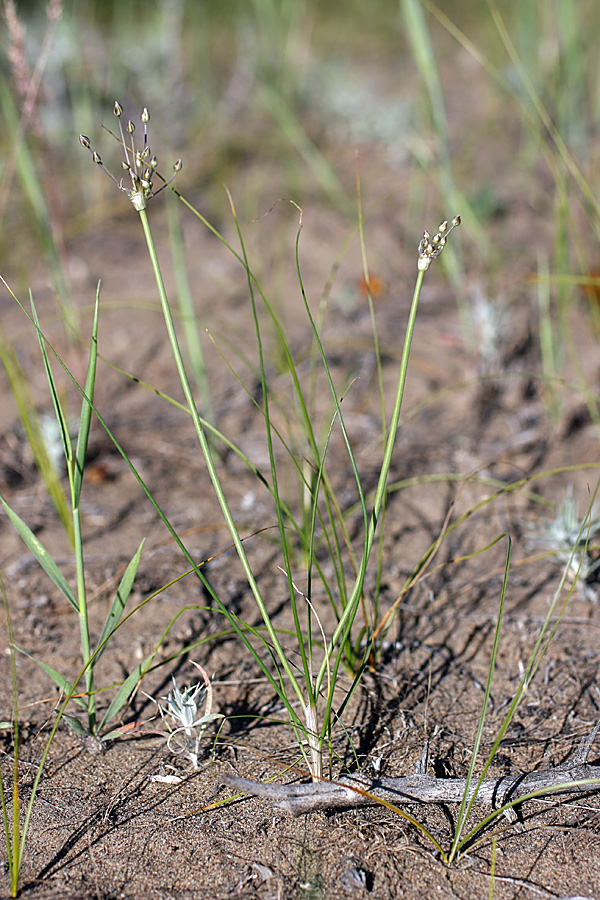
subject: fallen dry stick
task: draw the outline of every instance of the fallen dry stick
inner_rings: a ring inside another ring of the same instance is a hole
[[[296,816],[319,810],[377,805],[380,800],[400,806],[410,803],[461,803],[467,782],[462,778],[437,778],[423,774],[411,776],[371,780],[360,776],[344,776],[335,782],[302,783],[280,785],[259,783],[233,775],[224,775],[219,779],[222,783],[236,790],[269,800],[276,806]],[[600,720],[590,735],[583,739],[573,754],[563,763],[558,766],[525,774],[484,779],[477,790],[476,802],[489,804],[496,808],[530,794],[583,793],[600,788],[600,765],[587,764],[592,745],[600,729]],[[475,794],[477,782],[475,778],[470,786],[469,799]]]

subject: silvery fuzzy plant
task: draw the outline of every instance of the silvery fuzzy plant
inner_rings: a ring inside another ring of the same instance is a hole
[[[174,676],[172,676],[173,685],[167,696],[160,698],[166,702],[166,707],[159,703],[154,698],[149,697],[158,707],[161,716],[168,730],[167,747],[174,753],[186,755],[195,771],[199,768],[198,761],[200,744],[209,723],[222,718],[222,714],[212,712],[213,694],[211,682],[205,670],[197,663],[190,661],[200,672],[203,680],[193,685],[180,688]],[[169,777],[155,776],[154,780],[174,780]],[[204,711],[199,714],[199,708],[204,700]],[[172,720],[174,727],[169,723],[168,719]]]
[[[569,578],[573,580],[577,577],[586,598],[594,601],[598,599],[596,591],[590,582],[600,565],[600,557],[591,545],[600,534],[600,517],[595,504],[582,519],[579,514],[573,486],[569,484],[564,501],[558,506],[554,520],[545,523],[532,538],[532,543],[554,552],[561,563],[569,566]]]

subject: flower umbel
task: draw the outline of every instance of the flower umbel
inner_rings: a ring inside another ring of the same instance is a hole
[[[115,100],[114,113],[118,120],[122,146],[124,151],[125,157],[121,164],[123,170],[127,172],[131,178],[132,184],[132,189],[124,187],[122,179],[118,180],[105,166],[99,153],[92,149],[90,138],[82,134],[79,137],[80,143],[92,153],[92,158],[117,186],[121,190],[127,194],[136,210],[140,211],[145,209],[150,198],[156,195],[171,183],[182,167],[181,158],[173,165],[174,175],[167,181],[157,172],[158,160],[156,156],[152,154],[148,139],[148,124],[150,117],[146,107],[142,111],[141,118],[144,128],[143,148],[136,148],[134,138],[136,125],[129,119],[124,130],[122,121],[123,107]],[[153,190],[153,177],[155,173],[165,183],[157,191]],[[124,135],[127,130],[128,138]]]
[[[418,249],[418,269],[423,272],[427,270],[433,260],[437,259],[443,250],[446,244],[447,238],[451,231],[461,223],[461,218],[458,214],[452,220],[449,227],[448,221],[444,221],[439,227],[438,231],[432,238],[428,231],[424,231]]]

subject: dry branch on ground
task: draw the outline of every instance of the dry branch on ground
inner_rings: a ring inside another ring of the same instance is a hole
[[[220,781],[231,788],[271,801],[275,806],[296,816],[319,810],[335,809],[377,805],[381,801],[395,805],[433,803],[460,803],[463,799],[466,787],[466,778],[438,778],[422,774],[393,778],[368,779],[362,776],[343,776],[336,781],[312,783],[263,784],[231,774],[221,776]],[[558,766],[517,775],[483,779],[480,784],[474,779],[469,788],[469,801],[476,793],[475,802],[498,808],[535,793],[537,797],[548,794],[583,793],[600,789],[600,765],[590,765],[587,761],[594,741],[600,730],[600,720],[591,733],[582,740],[570,757]]]

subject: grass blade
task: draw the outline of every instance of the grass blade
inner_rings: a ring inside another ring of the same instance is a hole
[[[32,313],[32,320],[36,328],[38,340],[42,356],[51,396],[56,418],[59,425],[65,458],[67,463],[67,468],[71,464],[73,455],[68,423],[66,416],[63,410],[58,387],[54,378],[50,365],[45,342],[40,326],[32,294],[30,296],[30,302]]]
[[[51,556],[24,521],[13,511],[0,494],[0,501],[9,519],[30,551],[52,581],[68,601],[75,609],[79,610],[77,601],[69,585]]]
[[[75,467],[73,475],[73,507],[77,509],[79,505],[92,415],[95,384],[97,357],[97,341],[100,285],[100,281],[97,287],[88,366],[82,401],[78,434],[75,455]]]
[[[481,711],[473,747],[471,754],[471,759],[465,785],[465,791],[457,819],[454,837],[449,857],[450,861],[454,858],[461,835],[462,829],[477,798],[477,788],[473,793],[470,803],[468,799],[484,727],[485,720],[487,713],[496,659],[500,641],[500,634],[503,618],[503,613],[508,583],[512,545],[512,541],[509,535],[506,535],[508,542],[504,574],[495,631]],[[483,781],[487,769],[485,765],[478,783]]]
[[[52,667],[37,658],[22,648],[18,647],[19,652],[26,656],[38,665],[55,683],[59,688],[62,693],[70,695],[77,704],[87,708],[87,703],[82,697],[74,696],[73,695],[77,685],[72,683],[60,673]]]
[[[134,582],[140,562],[144,541],[142,541],[136,553],[130,562],[122,578],[105,623],[97,645],[97,649],[93,659],[93,666],[97,663],[107,646],[110,638],[122,616]]]
[[[12,345],[0,324],[0,359],[5,369],[20,418],[38,470],[55,507],[72,545],[73,539],[73,528],[65,492],[55,465],[50,456],[36,407],[33,400],[27,379]]]
[[[15,648],[13,637],[11,614],[3,578],[0,574],[0,590],[6,618],[10,659],[12,696],[13,763],[12,772],[12,824],[9,819],[7,801],[2,774],[0,771],[0,803],[2,810],[8,868],[11,887],[11,897],[17,897],[18,891],[20,868],[21,840],[20,829],[19,759],[19,719],[18,696]],[[7,727],[11,727],[11,723],[4,723]]]

